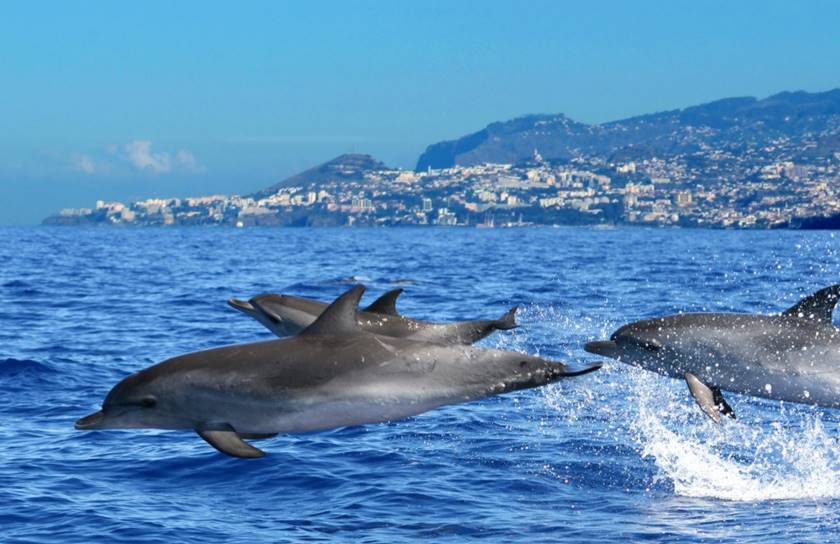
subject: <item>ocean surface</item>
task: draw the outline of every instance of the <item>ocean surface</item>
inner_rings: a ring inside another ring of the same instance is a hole
[[[739,418],[716,427],[696,407],[683,383],[610,361],[598,372],[545,387],[443,408],[403,421],[300,435],[283,435],[258,443],[269,455],[259,460],[239,460],[217,453],[193,433],[149,430],[80,432],[73,429],[74,420],[97,409],[112,385],[128,374],[180,353],[272,337],[258,324],[228,307],[224,301],[270,291],[331,299],[359,281],[369,287],[364,302],[398,285],[406,289],[398,304],[406,315],[439,321],[498,316],[514,303],[520,305],[520,329],[491,335],[481,345],[519,350],[581,365],[599,359],[581,350],[585,341],[604,338],[625,321],[680,311],[779,312],[816,289],[840,282],[840,235],[829,232],[550,228],[520,229],[133,229],[0,228],[0,542],[358,542],[461,541],[514,542],[840,542],[840,411],[727,395]]]

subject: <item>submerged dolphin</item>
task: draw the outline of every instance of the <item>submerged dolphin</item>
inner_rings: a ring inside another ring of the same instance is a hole
[[[572,372],[563,364],[515,352],[428,343],[377,335],[364,331],[356,320],[356,308],[364,287],[354,287],[333,302],[312,325],[293,338],[216,348],[175,357],[125,378],[108,393],[101,410],[76,421],[76,429],[143,428],[192,429],[217,450],[236,457],[260,457],[265,454],[242,438],[266,438],[278,433],[304,432],[394,420],[419,414],[437,407],[541,385],[598,369],[599,365]]]
[[[734,413],[723,397],[721,390],[771,399],[840,408],[840,332],[832,325],[832,313],[840,295],[840,284],[815,292],[778,316],[729,313],[702,313],[673,315],[630,323],[619,328],[608,341],[596,341],[586,344],[585,351],[609,357],[671,377],[685,379],[692,395],[702,410],[714,420],[719,422],[721,413],[734,417]]]
[[[479,320],[448,323],[434,323],[412,319],[399,314],[396,308],[396,301],[404,289],[394,289],[384,294],[368,307],[358,312],[357,318],[361,327],[369,332],[387,336],[422,341],[451,344],[473,344],[497,330],[509,330],[517,327],[515,320],[516,307],[512,308],[497,320]],[[263,294],[252,298],[247,302],[231,298],[227,303],[234,308],[254,318],[279,337],[283,337],[296,334],[314,322],[327,306],[324,302],[289,295]]]

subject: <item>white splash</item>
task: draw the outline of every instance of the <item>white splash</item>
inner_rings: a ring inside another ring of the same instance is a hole
[[[585,416],[598,420],[597,438],[635,444],[640,456],[653,461],[657,470],[654,483],[665,481],[672,483],[676,495],[738,501],[798,500],[840,499],[840,425],[829,417],[824,422],[820,410],[802,406],[766,402],[733,395],[727,395],[739,416],[738,420],[725,419],[721,425],[713,424],[697,407],[683,383],[609,360],[604,368],[591,376],[587,388],[576,388],[572,397],[563,393],[563,388],[575,386],[564,384],[544,389],[544,400],[547,407],[561,414],[564,421],[575,421]],[[545,308],[528,308],[524,315],[565,331],[567,337],[592,339],[608,337],[614,324],[582,321]],[[526,338],[518,338],[516,343],[525,343]],[[569,351],[569,360],[576,356]]]
[[[826,431],[819,416],[812,413],[794,413],[785,426],[779,423],[787,417],[783,411],[774,413],[776,421],[763,420],[750,415],[749,421],[724,421],[722,425],[715,425],[699,412],[687,394],[677,394],[658,377],[645,376],[643,371],[633,371],[631,380],[639,393],[637,426],[632,432],[643,456],[652,458],[660,472],[660,477],[672,481],[676,494],[694,497],[710,497],[736,501],[757,501],[791,499],[820,499],[840,497],[840,448],[836,438]]]

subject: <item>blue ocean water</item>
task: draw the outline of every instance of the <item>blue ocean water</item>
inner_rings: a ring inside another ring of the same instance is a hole
[[[399,305],[403,314],[440,321],[501,315],[511,304],[520,304],[520,329],[487,337],[481,344],[538,354],[578,364],[598,360],[581,349],[585,341],[604,337],[625,321],[677,311],[781,311],[807,293],[840,280],[840,238],[835,233],[558,228],[494,230],[450,229],[164,229],[0,228],[0,542],[246,542],[327,541],[377,542],[482,540],[494,542],[831,542],[840,540],[840,411],[727,395],[739,418],[715,427],[696,408],[682,383],[613,362],[597,373],[544,387],[437,410],[405,421],[274,438],[259,443],[270,455],[247,462],[218,454],[193,433],[160,431],[74,431],[73,421],[97,408],[110,387],[124,376],[175,354],[271,337],[261,326],[226,306],[226,299],[276,290],[330,300],[358,281],[368,285],[367,301],[398,284],[406,288]]]

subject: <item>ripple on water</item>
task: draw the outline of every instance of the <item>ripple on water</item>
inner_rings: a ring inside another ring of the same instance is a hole
[[[52,366],[37,361],[24,359],[7,358],[0,361],[0,377],[40,376],[53,374],[57,372]]]

